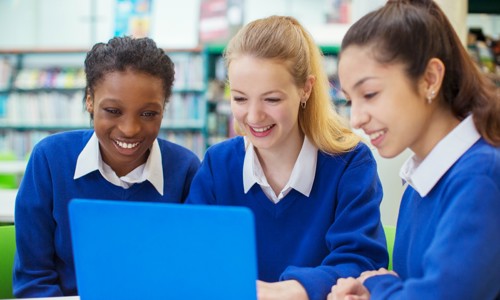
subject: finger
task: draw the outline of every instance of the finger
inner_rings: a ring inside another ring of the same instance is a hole
[[[346,278],[339,278],[337,281],[336,285],[340,285],[347,284],[352,281],[356,279],[353,277],[348,277]]]
[[[368,300],[369,298],[365,296],[352,295],[348,295],[343,299],[346,300]]]
[[[337,283],[334,287],[333,285],[331,293],[334,297],[331,299],[344,299],[345,296],[353,294],[354,295],[358,294],[361,285],[359,281],[352,277],[348,277],[350,278],[344,278],[337,280]]]

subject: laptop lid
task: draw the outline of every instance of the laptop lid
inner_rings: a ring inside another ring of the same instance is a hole
[[[232,299],[256,299],[257,264],[254,221],[252,212],[248,208],[240,207],[133,202],[87,199],[73,199],[69,205],[69,215],[76,276],[78,289],[81,300],[112,299]]]

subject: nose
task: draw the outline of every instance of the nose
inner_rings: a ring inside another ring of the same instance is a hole
[[[255,101],[249,101],[247,114],[247,122],[251,124],[256,124],[264,118],[264,112],[261,101],[257,100],[253,100]]]
[[[125,137],[133,137],[138,134],[141,130],[141,124],[139,119],[134,117],[124,117],[119,124],[119,128]]]
[[[351,101],[350,114],[350,123],[352,127],[352,128],[357,129],[361,128],[364,124],[368,122],[369,118],[368,114],[365,110],[362,105],[359,104],[355,101]]]

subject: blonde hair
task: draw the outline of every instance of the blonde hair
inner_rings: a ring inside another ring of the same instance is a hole
[[[229,67],[232,60],[243,55],[249,55],[259,58],[276,60],[285,64],[298,87],[303,87],[309,75],[313,75],[316,79],[305,109],[300,108],[298,118],[300,129],[319,150],[331,154],[349,151],[360,142],[360,137],[352,132],[345,124],[343,120],[335,111],[329,92],[329,82],[322,63],[323,55],[311,36],[306,30],[295,18],[288,16],[272,16],[256,20],[243,27],[230,41],[224,52],[225,66]],[[243,134],[236,122],[234,122],[236,132]]]

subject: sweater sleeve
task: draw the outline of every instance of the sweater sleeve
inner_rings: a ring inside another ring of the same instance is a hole
[[[404,281],[394,276],[387,275],[370,278],[365,281],[365,286],[370,290],[372,300],[383,299],[497,299],[500,294],[500,286],[497,281],[500,276],[500,243],[495,241],[500,225],[500,192],[498,184],[491,177],[468,175],[453,179],[443,196],[447,205],[443,209],[443,213],[433,239],[425,253],[421,262],[407,262],[422,264],[423,273],[421,277],[408,278]],[[431,201],[438,201],[441,199],[427,199]],[[411,220],[399,220],[405,222],[411,222]]]
[[[338,278],[347,277],[358,277],[362,271],[377,269],[381,267],[387,267],[388,257],[383,229],[381,224],[379,207],[382,199],[382,189],[377,173],[376,163],[368,148],[364,145],[348,164],[344,173],[338,184],[337,199],[330,200],[337,202],[334,214],[334,218],[326,235],[326,243],[330,252],[325,258],[320,266],[311,268],[295,266],[288,267],[282,275],[282,280],[296,279],[305,287],[310,300],[325,299],[331,288]]]
[[[56,224],[52,215],[52,180],[47,159],[40,147],[35,147],[29,162],[17,195],[15,207],[16,242],[17,250],[14,264],[13,289],[15,297],[42,297],[63,296],[62,291],[58,283],[60,279],[55,267],[55,258],[54,233]]]

